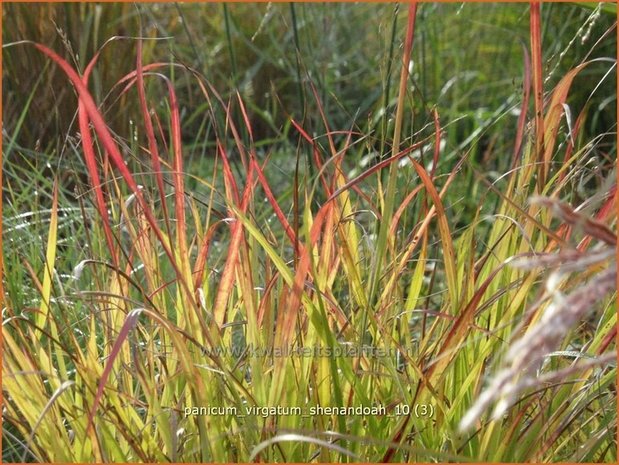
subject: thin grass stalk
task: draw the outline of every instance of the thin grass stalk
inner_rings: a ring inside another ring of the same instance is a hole
[[[523,45],[523,61],[524,67],[523,90],[523,94],[522,103],[518,119],[517,128],[511,167],[514,169],[518,163],[523,145],[524,133],[529,105],[531,86],[531,61],[526,46]]]
[[[533,84],[535,108],[535,143],[537,158],[540,162],[544,152],[544,116],[543,91],[542,47],[540,9],[540,1],[534,1],[530,3],[530,35],[533,76]],[[540,192],[546,183],[549,169],[548,162],[543,159],[544,163],[538,177],[538,185]]]
[[[228,50],[232,72],[232,80],[234,87],[238,84],[237,80],[238,76],[237,66],[235,50],[232,42],[232,31],[230,15],[227,3],[222,3],[225,25],[225,30]]]
[[[305,116],[306,106],[305,96],[302,76],[301,71],[301,49],[299,37],[299,30],[296,12],[296,8],[294,2],[290,2],[289,6],[292,26],[294,45],[295,43],[295,72],[296,70],[297,88],[298,100],[302,118]],[[309,177],[313,178],[315,174],[315,168],[312,162],[310,153],[306,151],[306,164],[308,169]],[[296,172],[294,176],[298,176],[298,172]]]
[[[382,219],[378,235],[375,254],[372,264],[369,285],[368,301],[370,306],[375,305],[377,296],[382,266],[388,244],[388,232],[395,203],[396,177],[397,171],[396,165],[391,165],[382,213]],[[412,2],[409,6],[408,13],[407,30],[404,45],[397,106],[392,151],[392,158],[400,151],[401,133],[407,92],[407,88],[414,33],[417,8],[417,2]],[[364,313],[363,322],[360,329],[363,338],[367,327],[367,314],[371,311],[369,307]]]

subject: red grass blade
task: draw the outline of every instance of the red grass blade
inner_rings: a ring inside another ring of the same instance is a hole
[[[163,176],[157,144],[153,125],[146,99],[144,81],[144,67],[142,61],[142,41],[140,38],[137,43],[136,70],[135,74],[137,83],[137,88],[141,112],[145,127],[145,131],[147,138],[152,163],[159,192],[161,205],[167,228],[168,236],[171,236],[168,218],[169,218],[165,196],[165,192]]]
[[[183,165],[180,116],[177,98],[174,88],[170,80],[166,76],[165,80],[168,88],[171,117],[170,125],[172,130],[171,145],[174,153],[173,172],[174,195],[175,201],[176,235],[178,250],[182,262],[181,264],[183,273],[186,273],[185,280],[189,285],[192,282],[189,275],[190,266],[189,263],[189,254],[186,234],[185,195],[183,172]]]
[[[82,147],[84,154],[85,163],[95,196],[95,200],[100,216],[101,214],[104,233],[109,250],[112,257],[112,262],[117,266],[119,262],[116,251],[116,247],[111,227],[100,178],[98,172],[96,157],[94,150],[94,146],[90,131],[87,114],[83,103],[80,99],[78,103],[78,122],[80,130]]]
[[[429,379],[436,370],[439,376],[446,372],[445,369],[457,355],[457,350],[452,350],[459,345],[466,335],[469,325],[473,325],[476,312],[478,310],[481,300],[489,286],[505,264],[502,264],[491,273],[475,292],[470,300],[458,315],[453,325],[444,339],[441,348],[438,352],[438,362],[431,365],[426,373]]]
[[[194,288],[200,288],[203,280],[204,272],[206,265],[206,261],[212,239],[217,227],[223,223],[223,220],[219,220],[210,226],[203,238],[195,261],[193,270],[194,278]]]
[[[120,331],[111,351],[102,374],[89,416],[86,431],[90,430],[94,423],[94,418],[106,384],[113,367],[114,362],[119,354],[123,343],[128,336],[130,331],[134,328],[143,309],[136,309],[129,312],[129,313]]]
[[[401,216],[404,212],[412,200],[419,192],[423,187],[423,185],[418,185],[408,194],[396,211],[393,216],[391,225],[390,226],[389,234],[392,236],[396,234],[397,225]]]
[[[293,286],[288,295],[285,301],[285,311],[280,313],[278,316],[275,339],[275,346],[286,352],[292,340],[292,337],[295,333],[294,329],[298,316],[307,276],[309,272],[313,247],[318,241],[325,218],[331,210],[334,205],[330,203],[326,203],[319,210],[312,224],[310,232],[309,245],[301,251],[300,258]],[[285,373],[284,367],[287,361],[286,357],[281,357],[277,359],[273,384],[274,388],[271,392],[271,400],[278,399],[284,386],[283,377]]]
[[[443,257],[447,281],[447,285],[451,298],[451,303],[453,309],[457,308],[459,297],[457,283],[457,271],[454,248],[447,218],[446,213],[442,204],[441,196],[437,191],[430,177],[423,167],[415,160],[411,160],[412,164],[420,178],[426,190],[432,199],[436,210],[440,237],[443,247]]]
[[[215,320],[220,328],[225,322],[227,302],[234,283],[234,274],[237,263],[239,259],[239,251],[243,238],[243,226],[241,222],[235,219],[231,227],[232,237],[228,250],[228,254],[216,297],[213,312]],[[248,206],[252,196],[255,183],[253,177],[253,165],[250,165],[242,200],[239,203],[238,192],[236,188],[236,182],[230,168],[226,154],[221,144],[218,144],[224,167],[224,177],[226,184],[226,189],[236,205],[240,204],[240,209],[243,214],[247,211]]]
[[[34,43],[33,45],[56,63],[65,73],[71,81],[79,96],[89,117],[93,124],[96,132],[107,152],[111,158],[114,165],[120,172],[127,184],[138,200],[150,224],[157,236],[170,260],[175,264],[175,259],[166,243],[154,217],[134,179],[124,162],[123,158],[115,142],[90,93],[75,70],[61,57],[45,46],[40,44]]]
[[[574,79],[580,71],[596,60],[592,60],[581,64],[577,66],[565,74],[561,80],[556,86],[552,94],[543,123],[544,129],[544,150],[541,156],[545,168],[543,172],[547,174],[552,156],[555,148],[557,136],[562,118],[565,112],[565,105],[568,94]]]
[[[317,172],[322,173],[322,169],[324,165],[323,161],[320,155],[320,151],[312,137],[310,137],[307,133],[295,120],[291,118],[290,120],[293,125],[305,140],[311,144],[313,153],[313,157],[317,168]],[[329,189],[328,181],[322,174],[320,177],[323,188],[327,193]]]
[[[112,256],[112,263],[118,267],[118,259],[115,243],[108,212],[105,201],[102,185],[98,171],[96,158],[93,141],[90,130],[88,116],[83,103],[80,99],[78,102],[78,122],[80,130],[82,146],[86,166],[95,196],[95,202],[100,215],[102,217],[104,233],[108,247]],[[87,66],[82,77],[83,84],[88,85],[88,80],[99,56],[99,51],[90,61]]]
[[[422,147],[426,140],[425,140],[412,145],[393,156],[383,160],[357,176],[335,191],[327,200],[327,202],[331,201],[343,192],[355,185],[372,174],[380,170],[403,157],[413,151]]]
[[[298,248],[298,242],[296,233],[290,225],[286,217],[274,196],[262,169],[259,165],[256,159],[252,155],[251,162],[256,172],[258,179],[264,190],[265,194],[277,217],[284,229],[292,244],[296,248]]]
[[[512,161],[512,168],[516,167],[518,158],[521,150],[524,136],[524,131],[527,118],[530,97],[531,81],[531,64],[529,55],[525,45],[523,45],[524,65],[523,90],[523,99],[518,120],[516,136],[514,146],[514,151]]]

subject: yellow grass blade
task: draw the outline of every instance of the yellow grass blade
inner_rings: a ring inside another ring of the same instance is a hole
[[[50,222],[46,252],[46,258],[44,268],[42,288],[41,302],[38,313],[35,320],[37,327],[41,328],[45,325],[50,309],[50,303],[55,260],[56,254],[58,219],[58,182],[56,178],[54,182]]]

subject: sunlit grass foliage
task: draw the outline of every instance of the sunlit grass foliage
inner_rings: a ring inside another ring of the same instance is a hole
[[[3,457],[5,461],[84,462],[277,462],[616,461],[616,10],[614,5],[285,5],[119,4],[3,5]]]

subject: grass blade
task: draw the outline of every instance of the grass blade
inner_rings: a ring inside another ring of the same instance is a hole
[[[38,313],[35,320],[37,327],[43,328],[50,312],[50,306],[52,286],[52,281],[55,267],[58,233],[58,180],[55,178],[54,183],[50,221],[47,244],[42,287],[41,294],[41,302]]]

